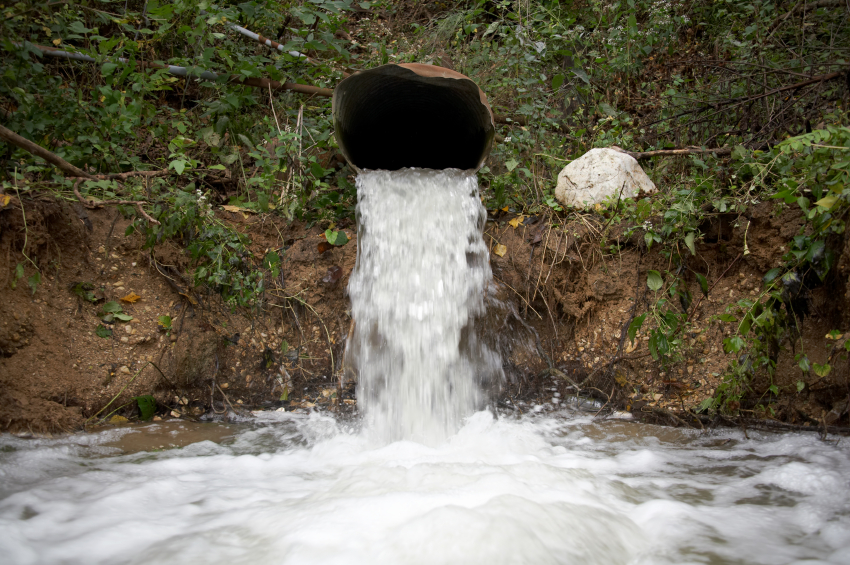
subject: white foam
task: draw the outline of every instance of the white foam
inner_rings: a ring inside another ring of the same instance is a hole
[[[99,444],[115,438],[95,434],[32,444],[0,436],[0,469],[6,490],[15,492],[0,500],[0,553],[8,563],[280,563],[284,564],[509,563],[744,563],[845,562],[850,552],[850,452],[808,436],[770,436],[749,440],[727,431],[724,446],[717,439],[688,433],[671,435],[668,430],[617,422],[594,425],[589,417],[567,420],[536,416],[517,420],[495,420],[488,412],[474,414],[457,434],[435,446],[404,440],[377,447],[368,438],[343,431],[326,416],[275,416],[240,431],[228,446],[204,442],[169,451],[106,456]],[[25,482],[25,471],[39,478]]]

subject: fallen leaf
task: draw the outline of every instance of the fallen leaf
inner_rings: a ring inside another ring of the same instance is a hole
[[[119,300],[130,303],[134,303],[141,299],[141,296],[138,295],[134,292],[132,292],[122,298]]]
[[[501,209],[504,212],[508,212],[509,210],[509,206],[505,206],[505,207]]]
[[[327,274],[322,278],[322,282],[326,284],[333,284],[337,283],[342,276],[343,270],[338,266],[335,265],[328,268]]]
[[[0,194],[0,207],[4,207],[8,205],[11,200],[11,196],[7,194]]]
[[[318,250],[319,254],[322,254],[327,251],[334,248],[334,245],[331,244],[326,241],[323,241],[318,244]]]
[[[507,250],[506,246],[501,244],[497,244],[494,249],[494,253],[499,256],[502,257],[506,254]]]
[[[515,229],[519,226],[523,219],[523,217],[522,216],[518,216],[508,222],[511,226]]]
[[[255,209],[244,208],[232,205],[223,205],[222,208],[227,211],[231,212],[240,213],[245,213],[256,214],[257,212]]]
[[[189,300],[189,302],[193,305],[198,305],[198,301],[192,296],[187,293],[180,292],[179,294]]]
[[[655,393],[657,394],[653,394],[653,398],[656,402],[661,399],[663,395],[661,394]]]
[[[112,425],[128,423],[129,421],[126,417],[118,415],[114,415],[109,421]]]

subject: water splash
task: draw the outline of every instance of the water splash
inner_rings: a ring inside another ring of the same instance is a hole
[[[358,404],[364,414],[366,432],[379,441],[408,439],[434,445],[458,430],[464,417],[473,413],[484,401],[483,387],[502,378],[499,356],[479,340],[474,323],[484,312],[485,289],[492,278],[483,232],[487,212],[479,200],[477,178],[473,171],[413,169],[394,171],[366,171],[357,178],[358,256],[348,289],[355,323],[346,354],[346,365],[358,375]]]

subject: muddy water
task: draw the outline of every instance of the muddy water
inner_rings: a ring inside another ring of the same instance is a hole
[[[821,442],[815,435],[743,435],[734,430],[701,434],[615,421],[594,421],[587,415],[565,412],[506,420],[481,411],[468,419],[458,433],[434,447],[407,440],[381,445],[324,415],[260,414],[254,422],[230,426],[178,424],[119,429],[52,440],[26,440],[0,435],[0,562],[20,564],[219,563],[283,564],[518,563],[640,564],[725,563],[849,563],[850,552],[850,443]]]

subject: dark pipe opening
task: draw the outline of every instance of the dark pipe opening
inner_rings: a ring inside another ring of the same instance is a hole
[[[390,64],[356,74],[341,82],[334,91],[333,108],[337,143],[349,162],[361,169],[397,170],[404,167],[478,169],[490,151],[495,133],[492,116],[486,97],[473,81],[456,72],[438,67],[418,64],[400,65]]]

